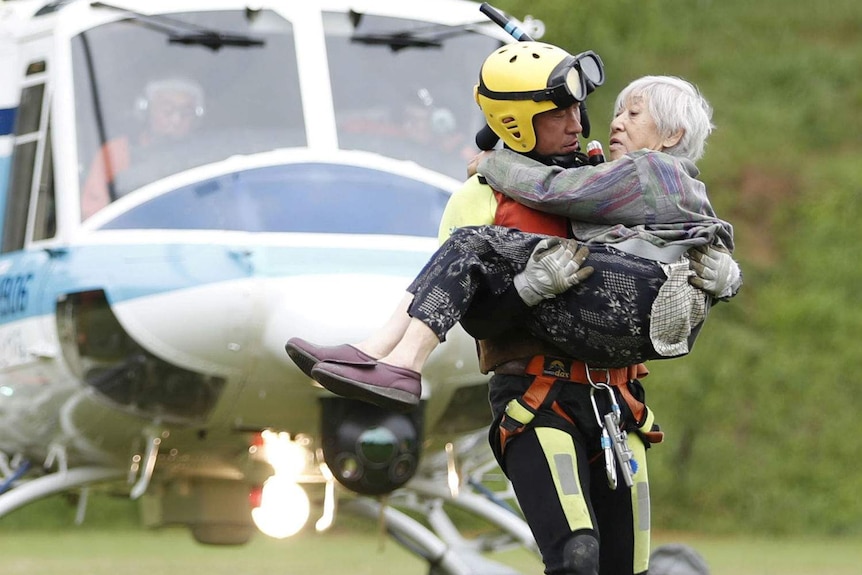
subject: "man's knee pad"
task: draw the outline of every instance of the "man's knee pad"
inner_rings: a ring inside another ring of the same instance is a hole
[[[564,548],[564,565],[566,572],[572,575],[598,575],[599,563],[599,543],[597,539],[594,535],[586,533],[577,533],[572,536],[566,544]]]

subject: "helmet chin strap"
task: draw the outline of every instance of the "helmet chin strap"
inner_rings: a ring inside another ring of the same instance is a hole
[[[590,134],[591,127],[589,117],[587,111],[586,102],[582,101],[579,105],[581,117],[582,133],[583,138],[589,138]]]

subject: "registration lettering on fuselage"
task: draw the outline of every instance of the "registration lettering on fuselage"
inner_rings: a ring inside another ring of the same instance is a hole
[[[29,296],[29,287],[33,279],[33,273],[0,276],[0,318],[24,312],[27,308]]]

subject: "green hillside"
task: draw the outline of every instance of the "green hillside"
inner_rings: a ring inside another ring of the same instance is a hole
[[[857,0],[832,0],[818,4],[796,0],[615,0],[593,3],[552,0],[504,1],[491,4],[521,19],[528,14],[546,23],[545,40],[575,52],[593,48],[603,57],[609,81],[591,97],[592,136],[605,140],[614,96],[630,79],[647,74],[679,75],[696,83],[714,106],[716,130],[699,167],[720,215],[735,224],[736,256],[744,268],[745,286],[733,303],[715,306],[694,352],[684,359],[651,363],[647,386],[650,402],[668,435],[665,443],[650,451],[655,526],[661,528],[831,534],[862,533],[862,503],[857,459],[862,453],[857,418],[862,408],[859,376],[853,370],[862,355],[862,84],[862,4]]]

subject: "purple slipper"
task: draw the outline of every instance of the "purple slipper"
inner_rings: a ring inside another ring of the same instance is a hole
[[[349,364],[321,361],[312,370],[312,377],[326,389],[343,397],[365,401],[393,411],[407,411],[417,406],[420,400],[421,390],[421,377],[419,373],[412,370],[378,362],[374,364]]]
[[[316,363],[323,361],[329,361],[356,364],[376,364],[376,359],[366,354],[353,346],[346,344],[331,346],[318,346],[300,338],[295,337],[288,340],[285,346],[288,355],[294,362],[308,377],[312,377],[311,372]]]

